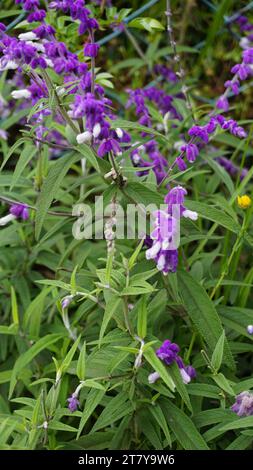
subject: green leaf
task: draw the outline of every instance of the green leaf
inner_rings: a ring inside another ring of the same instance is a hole
[[[15,185],[19,179],[23,171],[29,162],[33,157],[37,151],[36,147],[32,145],[29,145],[25,146],[20,155],[14,171],[11,183],[11,185],[10,189],[12,189]]]
[[[74,295],[76,292],[76,274],[78,267],[78,265],[76,265],[71,275],[70,285],[71,287],[71,293]]]
[[[106,391],[106,388],[101,384],[97,381],[92,379],[87,379],[83,382],[83,386],[97,389]]]
[[[216,223],[221,226],[234,233],[239,233],[240,229],[239,224],[234,221],[229,215],[224,212],[209,205],[201,202],[195,201],[189,201],[189,199],[186,203],[187,208],[191,210],[196,211],[201,217]]]
[[[113,316],[115,312],[119,306],[121,302],[121,300],[117,295],[113,295],[109,300],[106,305],[101,327],[99,337],[99,344],[101,344],[105,331],[109,322]]]
[[[132,269],[135,264],[139,254],[140,253],[143,246],[144,240],[140,240],[142,241],[140,242],[131,256],[128,263],[129,269],[130,270]]]
[[[212,351],[213,351],[223,331],[222,324],[214,306],[203,287],[196,281],[192,277],[188,272],[178,271],[178,277],[179,287],[185,308],[188,314],[195,325],[198,331]],[[224,351],[224,358],[227,364],[231,369],[235,368],[234,360],[226,339],[225,338]]]
[[[238,417],[238,418],[222,427],[221,430],[224,431],[239,429],[251,427],[253,427],[253,416],[249,416],[245,417]]]
[[[19,323],[19,319],[18,308],[16,294],[14,289],[12,285],[11,288],[11,302],[12,312],[13,324],[18,325]]]
[[[17,376],[26,365],[33,360],[34,357],[39,354],[42,350],[47,348],[60,339],[62,339],[62,334],[49,334],[40,339],[24,353],[18,358],[14,366],[12,373],[10,384],[9,395],[9,400],[11,397],[17,381]]]
[[[86,365],[86,343],[85,340],[81,349],[77,363],[76,373],[80,381],[85,379]]]
[[[144,29],[150,32],[151,34],[153,31],[154,30],[159,30],[161,31],[165,29],[163,25],[157,20],[152,18],[144,17],[139,17],[141,18],[136,18],[129,22],[127,26],[140,29]]]
[[[138,421],[139,427],[148,440],[156,450],[162,450],[163,448],[160,438],[157,431],[156,420],[150,412],[150,409],[141,409],[138,414]]]
[[[225,334],[224,329],[217,343],[212,355],[211,362],[212,365],[214,369],[218,372],[222,363],[224,349],[225,335]]]
[[[43,224],[45,218],[48,210],[56,194],[59,189],[63,179],[72,165],[81,159],[81,155],[79,154],[68,153],[64,156],[58,159],[53,165],[50,169],[47,177],[44,182],[40,193],[38,199],[36,215],[35,220],[35,236],[38,241],[40,234]]]
[[[77,429],[71,426],[61,422],[55,420],[50,422],[48,428],[54,430],[64,431],[69,432],[76,432],[77,430]]]
[[[158,192],[151,189],[147,186],[144,184],[137,182],[131,183],[131,182],[124,188],[123,193],[136,203],[140,203],[145,205],[146,206],[150,204],[155,205],[159,205],[164,203],[163,198]],[[156,208],[151,208],[152,212]]]
[[[117,395],[111,399],[104,409],[92,428],[91,433],[93,433],[110,425],[110,426],[116,421],[133,412],[133,407],[131,402],[130,402],[126,393],[122,391]]]
[[[16,149],[24,143],[26,142],[26,139],[24,138],[20,138],[22,139],[17,140],[12,146],[9,150],[1,165],[0,170],[1,171],[11,156],[16,150]]]
[[[209,165],[214,171],[220,179],[225,185],[229,191],[231,196],[234,192],[234,184],[228,172],[215,160],[209,156],[205,154],[202,159],[209,164]]]
[[[138,307],[138,311],[137,330],[138,336],[143,339],[146,337],[147,331],[147,296],[143,295],[143,296],[140,301]]]
[[[81,334],[76,340],[67,354],[62,363],[60,367],[61,372],[63,373],[67,371],[70,365],[76,351],[80,342]]]
[[[220,374],[213,374],[212,377],[216,384],[227,393],[232,396],[235,396],[235,393],[228,381],[222,373],[218,373]]]
[[[188,408],[190,412],[192,412],[192,408],[187,389],[186,385],[184,383],[180,373],[178,365],[174,363],[169,366],[169,371],[175,385],[176,389],[180,395],[182,399]]]
[[[152,348],[150,348],[144,351],[144,357],[153,368],[156,372],[158,372],[161,378],[169,388],[169,389],[173,391],[175,390],[175,386],[174,382],[171,377],[168,370],[163,364],[157,356]]]
[[[78,153],[79,152],[82,156],[82,157],[86,158],[92,166],[93,167],[99,172],[100,171],[97,159],[94,153],[89,146],[85,144],[82,144],[75,147],[74,147]]]
[[[97,389],[91,389],[87,396],[83,413],[81,418],[77,435],[77,439],[79,438],[82,431],[86,423],[94,411],[101,401],[106,391]]]
[[[158,403],[155,403],[155,405],[150,407],[149,409],[151,413],[163,431],[166,439],[167,440],[167,444],[171,447],[171,438],[167,422],[162,410]]]
[[[182,411],[174,405],[168,400],[162,399],[158,402],[160,402],[165,417],[177,439],[185,450],[208,450],[209,448],[201,435],[198,431],[190,418]]]

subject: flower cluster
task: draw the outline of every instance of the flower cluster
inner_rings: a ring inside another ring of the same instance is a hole
[[[134,105],[139,124],[148,127],[152,127],[152,121],[146,101],[155,104],[157,108],[164,118],[164,125],[161,125],[162,129],[166,128],[166,123],[168,119],[180,119],[180,117],[172,103],[174,98],[170,95],[167,95],[165,91],[151,85],[150,87],[143,89],[128,90],[129,96],[127,108]],[[149,141],[149,142],[139,146],[132,151],[131,156],[133,164],[137,167],[153,169],[154,173],[155,173],[158,184],[161,182],[166,175],[166,169],[168,165],[167,161],[159,151],[157,142],[154,140]],[[140,176],[147,174],[149,170],[144,169],[137,173]],[[142,137],[144,137],[148,134],[145,132],[141,132]],[[148,161],[144,159],[145,154],[150,159]]]
[[[11,37],[6,34],[4,25],[0,25],[0,34],[1,38],[0,49],[1,58],[0,63],[1,70],[12,68],[17,70],[19,77],[24,63],[32,69],[30,84],[25,89],[23,80],[19,79],[19,89],[12,92],[12,98],[17,99],[31,100],[33,106],[42,98],[47,98],[52,91],[44,75],[48,67],[60,76],[63,84],[55,90],[59,100],[62,95],[73,95],[73,101],[69,104],[68,117],[74,121],[82,120],[84,128],[77,136],[77,144],[88,143],[98,146],[98,155],[102,157],[111,151],[116,155],[121,153],[121,144],[129,143],[130,137],[128,133],[120,129],[111,129],[108,119],[112,120],[116,118],[112,111],[112,102],[106,97],[102,86],[95,84],[94,60],[98,53],[99,47],[94,41],[94,32],[99,26],[97,20],[91,16],[91,12],[85,5],[85,0],[57,0],[50,3],[48,7],[61,11],[65,14],[69,14],[73,21],[79,21],[79,34],[88,33],[89,41],[84,44],[84,56],[92,59],[91,70],[88,70],[88,64],[79,60],[77,55],[68,50],[67,45],[56,40],[54,28],[46,23],[46,11],[39,9],[40,0],[17,0],[18,3],[22,3],[24,9],[31,12],[28,17],[29,21],[38,21],[42,23],[32,31],[18,35],[19,39]],[[49,141],[52,137],[56,139],[56,143],[62,143],[62,138],[59,133],[48,129],[44,122],[44,118],[53,111],[41,106],[33,117],[38,128],[34,131],[37,138],[46,137]],[[54,117],[60,124],[64,122],[60,104],[54,113]],[[80,123],[78,121],[77,130]]]
[[[177,243],[179,232],[178,220],[182,217],[189,218],[192,220],[197,220],[197,213],[186,209],[184,206],[184,199],[187,192],[183,187],[177,186],[170,190],[165,199],[165,209],[156,211],[153,215],[155,228],[151,233],[149,241],[150,248],[146,250],[146,259],[153,259],[156,263],[157,269],[166,275],[170,272],[175,272],[178,264],[178,256]]]
[[[18,203],[10,205],[9,214],[1,218],[0,219],[0,226],[3,226],[16,219],[27,220],[29,217],[29,213],[28,208],[26,204]]]
[[[179,346],[175,343],[173,343],[169,340],[165,340],[159,349],[156,350],[156,354],[166,365],[170,365],[175,362],[176,362],[179,368],[182,379],[185,384],[189,383],[192,379],[196,377],[196,371],[191,365],[185,366],[183,360],[178,354],[180,350]]]
[[[249,391],[245,391],[241,393],[236,397],[236,401],[231,407],[232,411],[234,411],[237,415],[241,417],[244,416],[252,416],[253,414],[253,393],[247,392]]]

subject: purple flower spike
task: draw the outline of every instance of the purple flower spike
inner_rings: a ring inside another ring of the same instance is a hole
[[[231,406],[231,410],[235,412],[238,416],[242,417],[243,416],[252,416],[253,414],[253,394],[247,391],[245,391],[236,396],[236,402]]]
[[[168,365],[172,364],[175,360],[177,356],[177,354],[180,350],[179,346],[175,343],[171,343],[171,341],[169,340],[165,340],[159,349],[157,349],[156,354],[163,362]]]
[[[227,98],[223,95],[217,100],[216,104],[216,108],[225,112],[227,112],[229,109],[229,103]]]
[[[181,151],[186,153],[186,157],[189,162],[192,163],[196,160],[196,156],[197,157],[199,153],[199,149],[198,149],[197,145],[193,144],[187,144],[181,147]]]
[[[68,403],[68,407],[71,412],[75,412],[78,408],[78,407],[80,404],[79,399],[78,401],[77,397],[75,393],[73,393],[70,398],[67,399]]]
[[[86,57],[90,57],[95,58],[97,56],[99,49],[100,46],[98,44],[94,43],[89,43],[84,46],[84,54]]]
[[[15,217],[20,218],[23,220],[27,220],[29,217],[29,212],[26,204],[12,204],[10,208],[10,213],[15,216]]]
[[[104,140],[101,144],[98,149],[98,155],[99,157],[103,157],[105,155],[110,152],[113,152],[114,154],[118,154],[121,152],[120,147],[118,143],[115,139],[111,138]]]
[[[188,132],[189,136],[193,137],[197,137],[203,141],[204,143],[208,143],[209,139],[209,136],[207,131],[204,127],[198,126],[192,126],[192,127]]]

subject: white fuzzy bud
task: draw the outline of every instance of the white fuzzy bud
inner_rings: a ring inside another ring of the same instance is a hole
[[[123,132],[121,128],[116,128],[115,131],[119,139],[121,139],[123,136]]]
[[[194,211],[186,210],[182,213],[183,217],[188,218],[194,221],[196,221],[198,218],[198,213]]]
[[[96,123],[93,129],[93,134],[94,138],[97,138],[99,135],[101,131],[101,125],[98,123]]]
[[[4,226],[8,224],[11,221],[17,218],[16,217],[16,216],[12,214],[9,214],[1,218],[0,219],[0,226]]]
[[[18,38],[22,41],[30,41],[38,39],[38,38],[34,32],[31,31],[29,32],[19,34]]]
[[[92,137],[92,133],[90,131],[86,131],[82,133],[77,135],[76,138],[78,144],[89,143],[87,144],[91,143]]]
[[[12,98],[17,99],[21,99],[23,98],[27,99],[31,97],[31,92],[29,90],[25,89],[21,89],[19,90],[15,90],[11,92],[11,94]]]

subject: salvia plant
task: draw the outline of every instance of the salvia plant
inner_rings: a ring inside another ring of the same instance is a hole
[[[0,188],[0,449],[112,449],[136,449],[239,450],[253,448],[253,306],[252,157],[253,2],[172,0],[131,1],[87,0],[2,0],[0,16],[0,133],[1,155]]]

